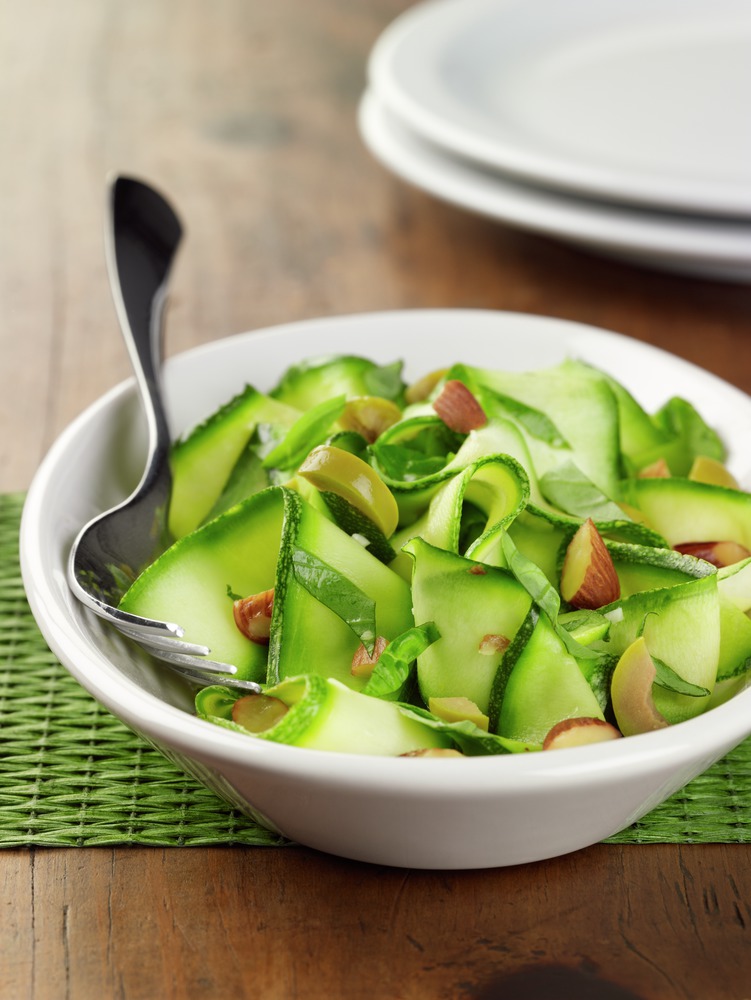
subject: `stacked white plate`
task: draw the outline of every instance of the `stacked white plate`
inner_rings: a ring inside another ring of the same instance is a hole
[[[751,3],[747,0],[429,0],[407,10],[383,32],[371,52],[368,69],[369,86],[360,103],[359,130],[372,154],[402,179],[450,203],[500,221],[653,267],[724,280],[751,282]]]

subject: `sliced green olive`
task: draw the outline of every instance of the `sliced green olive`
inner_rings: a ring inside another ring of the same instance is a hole
[[[704,455],[698,455],[694,461],[688,475],[689,479],[707,484],[723,486],[728,488],[739,489],[739,484],[733,475],[720,461]]]
[[[359,396],[348,400],[339,421],[343,429],[358,432],[369,443],[373,443],[383,432],[401,419],[402,413],[400,409],[393,401],[377,396]]]
[[[412,404],[424,401],[428,398],[439,383],[446,375],[449,369],[438,369],[423,376],[408,387],[405,392],[405,399],[408,404]]]
[[[278,698],[262,694],[252,694],[241,698],[235,703],[232,709],[232,721],[253,733],[260,733],[272,728],[289,710],[287,705]]]
[[[656,668],[642,635],[628,646],[620,658],[612,676],[611,685],[611,694],[613,709],[619,729],[624,736],[628,736],[660,729],[669,724],[656,708],[652,691],[652,686],[656,676]]]
[[[487,732],[489,728],[489,718],[479,708],[475,703],[463,696],[430,698],[428,708],[431,713],[444,721],[451,722],[470,721]]]
[[[318,489],[338,494],[377,525],[386,537],[390,537],[397,527],[399,515],[396,501],[387,487],[372,468],[364,461],[351,453],[332,445],[321,445],[311,451],[297,472]]]

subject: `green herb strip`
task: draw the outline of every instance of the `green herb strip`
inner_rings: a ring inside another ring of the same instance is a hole
[[[610,623],[602,614],[595,610],[585,609],[579,609],[559,619],[559,624],[569,632],[573,633],[580,629],[585,629],[590,627],[594,628],[603,623],[607,623],[608,627]]]
[[[398,694],[404,687],[409,678],[413,663],[428,647],[440,637],[440,633],[434,623],[430,622],[410,628],[392,640],[380,655],[372,674],[362,692],[371,696],[383,698]]]
[[[683,442],[689,456],[704,455],[714,458],[719,461],[724,461],[726,457],[726,450],[717,432],[710,428],[692,404],[680,397],[673,397],[664,404],[654,417],[655,425],[673,437]]]
[[[593,521],[628,521],[628,517],[620,507],[608,497],[590,480],[581,471],[573,462],[568,461],[553,469],[548,471],[539,477],[539,486],[546,499],[561,510],[573,516],[584,518],[591,517]]]
[[[599,654],[578,643],[565,628],[558,623],[558,616],[560,609],[560,596],[545,574],[538,566],[519,551],[507,533],[503,532],[502,547],[510,570],[530,595],[538,606],[549,618],[569,653],[579,659],[597,658]]]
[[[487,386],[482,386],[482,395],[487,395],[532,436],[555,448],[571,448],[556,426],[545,413]]]
[[[369,655],[373,654],[376,635],[375,602],[364,592],[340,572],[308,551],[297,548],[292,554],[292,568],[295,579],[306,591],[335,614],[350,627],[364,645]]]
[[[346,395],[342,394],[330,400],[326,400],[310,409],[294,423],[284,438],[265,458],[263,464],[265,468],[293,468],[300,464],[310,451],[314,447],[325,439],[335,421],[341,416],[346,404]]]
[[[375,367],[363,373],[363,382],[370,395],[377,396],[393,401],[400,402],[405,387],[401,376],[403,364],[400,360],[387,365]]]
[[[412,705],[400,704],[400,709],[406,716],[414,719],[452,739],[460,750],[468,756],[495,755],[540,750],[540,745],[508,739],[485,731],[468,720],[453,722],[447,722],[436,717],[426,710]]]
[[[455,455],[452,451],[441,455],[426,455],[414,449],[394,444],[385,444],[373,449],[378,462],[387,477],[393,480],[403,482],[413,482],[439,473]]]
[[[653,683],[672,692],[691,697],[702,697],[710,694],[710,690],[687,681],[678,674],[665,662],[653,656],[652,659],[656,669],[656,676]]]

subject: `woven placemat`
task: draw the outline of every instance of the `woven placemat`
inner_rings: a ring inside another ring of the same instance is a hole
[[[186,775],[99,705],[56,660],[39,632],[26,601],[18,563],[18,532],[23,495],[0,495],[0,846],[84,846],[121,844],[163,846],[233,845],[281,845],[287,842],[236,811],[194,779]],[[612,843],[698,842],[751,843],[751,739],[635,825],[608,841]]]

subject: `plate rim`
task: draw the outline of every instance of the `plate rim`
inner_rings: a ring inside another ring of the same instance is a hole
[[[405,181],[446,202],[491,219],[639,264],[715,279],[744,282],[751,281],[751,228],[743,223],[725,219],[697,219],[635,209],[615,204],[590,201],[565,192],[538,188],[517,179],[489,173],[452,156],[418,136],[388,108],[371,88],[362,93],[358,109],[358,125],[364,144],[380,163]]]
[[[751,190],[744,190],[741,186],[698,181],[682,178],[661,178],[627,168],[609,168],[586,162],[586,158],[567,157],[553,158],[518,139],[494,140],[411,92],[397,74],[394,62],[407,51],[429,68],[429,58],[436,64],[446,55],[445,51],[433,51],[425,43],[425,28],[449,33],[448,28],[467,27],[490,10],[501,20],[509,1],[500,4],[495,0],[423,0],[397,16],[378,36],[368,56],[366,74],[370,85],[387,107],[419,135],[448,153],[489,169],[504,172],[518,179],[583,197],[591,197],[649,209],[751,219]],[[738,7],[736,0],[726,1]]]

